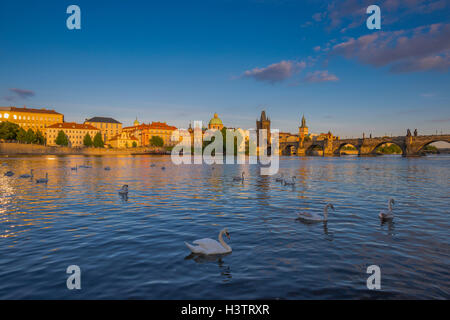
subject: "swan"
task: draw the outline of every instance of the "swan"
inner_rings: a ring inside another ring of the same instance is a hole
[[[304,221],[313,223],[316,222],[327,222],[328,220],[328,208],[335,210],[333,204],[329,203],[325,206],[323,217],[317,213],[313,213],[303,212],[297,213],[299,219]]]
[[[31,169],[30,172],[30,174],[23,174],[18,177],[20,178],[33,178],[33,169]]]
[[[120,189],[118,193],[122,195],[127,195],[128,193],[128,185],[123,185],[121,189]]]
[[[185,241],[185,245],[190,249],[192,253],[197,254],[211,255],[216,254],[224,254],[232,252],[232,250],[230,246],[226,244],[222,237],[224,233],[230,240],[230,236],[226,227],[224,229],[220,231],[218,238],[219,241],[214,240],[209,238],[207,238],[196,240],[193,243],[197,245],[197,246],[192,245],[186,242]]]
[[[36,180],[36,183],[47,183],[48,181],[48,173],[46,173],[46,177],[44,178],[40,178]]]
[[[295,185],[295,182],[296,176],[292,176],[291,179],[291,181],[287,181],[285,178],[283,181],[283,185]]]
[[[78,165],[76,165],[76,166],[71,168],[72,171],[77,171],[78,167]]]
[[[284,176],[282,172],[280,175],[280,176],[275,179],[276,182],[283,182],[284,180]]]
[[[388,210],[386,211],[382,210],[379,215],[380,219],[384,221],[393,220],[394,216],[393,212],[392,211],[392,205],[396,204],[395,203],[394,199],[390,198],[388,202]]]
[[[10,171],[7,172],[3,175],[6,176],[10,177],[14,175],[14,172]]]
[[[109,171],[112,169],[108,166],[104,168],[105,171]]]
[[[233,177],[233,181],[242,181],[243,183],[244,179],[244,172],[242,172],[241,177],[237,176]]]

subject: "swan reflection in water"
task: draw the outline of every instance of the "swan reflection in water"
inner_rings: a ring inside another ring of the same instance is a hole
[[[225,264],[222,258],[226,256],[233,254],[231,253],[232,252],[218,255],[207,255],[191,253],[183,259],[186,260],[191,260],[195,261],[195,263],[201,264],[217,262],[217,264],[220,270],[220,274],[224,277],[223,281],[226,282],[231,281],[232,277],[231,270],[230,266]]]

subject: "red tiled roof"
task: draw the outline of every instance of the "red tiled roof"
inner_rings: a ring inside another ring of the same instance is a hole
[[[170,126],[163,122],[153,122],[150,124],[146,124],[144,123],[137,126],[131,126],[123,128],[123,130],[129,130],[134,129],[141,130],[150,129],[169,130],[176,130],[178,129],[174,126]]]
[[[100,130],[88,124],[80,124],[73,122],[65,122],[63,123],[58,123],[51,125],[46,128],[48,128],[53,129],[51,128],[58,129],[58,128],[65,129],[75,129],[94,130]]]
[[[24,108],[10,107],[3,107],[5,108],[1,108],[13,112],[24,112],[35,113],[52,114],[63,115],[53,110],[48,110],[44,108],[42,109],[38,109],[23,107]]]

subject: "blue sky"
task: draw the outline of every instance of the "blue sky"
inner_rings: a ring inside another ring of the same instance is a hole
[[[226,126],[251,128],[263,108],[272,120],[272,127],[295,133],[304,113],[311,131],[318,133],[330,130],[342,137],[361,136],[363,131],[375,135],[405,134],[407,128],[418,128],[420,133],[450,132],[450,37],[449,2],[444,0],[380,0],[382,30],[369,30],[366,26],[366,8],[373,2],[364,0],[322,1],[219,0],[209,1],[26,1],[17,0],[0,2],[0,104],[54,109],[64,114],[66,121],[80,121],[93,116],[111,116],[129,126],[136,116],[143,122],[164,121],[179,127],[187,127],[191,119],[207,122],[216,111]],[[68,30],[66,26],[66,7],[76,3],[81,9],[81,30]]]

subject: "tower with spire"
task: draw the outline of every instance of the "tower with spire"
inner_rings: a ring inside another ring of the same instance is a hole
[[[303,143],[306,136],[308,136],[308,128],[306,125],[306,120],[304,114],[303,115],[301,121],[301,125],[299,128],[299,141],[301,145],[302,147],[303,145]]]
[[[263,110],[261,113],[260,120],[257,119],[256,122],[257,135],[258,147],[259,145],[259,130],[262,129],[266,129],[267,131],[267,147],[269,147],[271,143],[271,139],[270,128],[271,122],[269,118],[266,115],[265,111]]]

